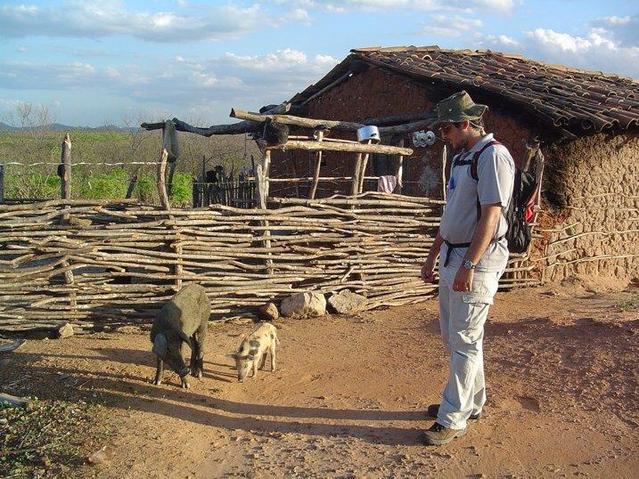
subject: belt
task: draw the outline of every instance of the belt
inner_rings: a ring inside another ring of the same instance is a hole
[[[466,248],[470,247],[471,243],[470,242],[464,243],[451,243],[445,240],[443,241],[447,246],[447,250],[444,262],[444,266],[448,266],[449,260],[450,255],[453,250],[459,248]],[[491,240],[491,243],[496,243],[506,237],[503,234],[501,237]]]
[[[466,248],[470,246],[471,244],[470,242],[464,243],[451,243],[445,240],[443,241],[445,242],[447,246],[447,250],[444,262],[444,266],[448,266],[449,260],[450,255],[453,250],[459,248]]]

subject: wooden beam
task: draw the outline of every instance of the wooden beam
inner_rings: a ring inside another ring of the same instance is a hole
[[[298,149],[312,151],[337,151],[359,153],[375,153],[397,155],[410,156],[413,154],[413,150],[409,148],[398,147],[376,144],[349,143],[308,141],[302,141],[292,140],[280,145],[267,146],[267,150],[279,149],[288,150],[294,150]]]
[[[234,118],[239,118],[245,120],[250,120],[256,122],[262,122],[269,120],[278,123],[302,127],[313,128],[324,127],[330,129],[355,131],[365,125],[359,123],[339,121],[329,120],[320,120],[300,117],[289,115],[281,115],[277,114],[273,115],[267,115],[249,112],[233,108],[231,111],[230,116]]]
[[[269,120],[278,123],[309,128],[314,128],[323,127],[334,130],[356,131],[360,128],[367,125],[361,123],[342,121],[314,119],[300,117],[289,115],[267,115],[249,112],[233,108],[230,114],[231,117],[258,122],[262,122]],[[379,127],[380,135],[384,135],[402,133],[408,133],[431,127],[435,118],[433,115],[420,120],[413,122],[393,126]]]

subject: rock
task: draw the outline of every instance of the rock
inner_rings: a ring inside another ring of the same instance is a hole
[[[110,458],[110,454],[107,450],[107,446],[105,446],[93,453],[87,458],[87,463],[94,465],[99,465],[108,462]]]
[[[73,326],[69,323],[66,323],[58,329],[58,338],[61,339],[72,336],[74,334],[74,330]]]
[[[267,303],[267,304],[260,306],[258,310],[260,318],[266,321],[273,321],[279,318],[279,312],[275,304],[271,302]]]
[[[283,316],[308,317],[312,317],[321,316],[326,314],[326,299],[322,293],[312,292],[307,293],[298,293],[288,297],[281,302],[280,311]]]
[[[339,314],[345,314],[354,313],[365,310],[366,306],[367,298],[359,294],[347,290],[343,290],[339,292],[332,294],[328,301],[329,305]]]

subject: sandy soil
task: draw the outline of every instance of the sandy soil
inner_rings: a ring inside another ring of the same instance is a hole
[[[438,401],[447,373],[447,359],[439,337],[436,301],[365,313],[355,317],[339,316],[278,322],[281,345],[277,372],[261,371],[256,378],[238,384],[228,354],[239,344],[240,336],[255,327],[249,324],[212,324],[205,359],[205,377],[186,391],[179,389],[177,376],[167,372],[165,384],[157,387],[149,383],[155,371],[147,332],[131,328],[122,332],[46,341],[31,341],[5,359],[0,371],[1,389],[16,394],[101,400],[109,406],[108,421],[115,431],[106,444],[108,460],[99,466],[85,466],[77,475],[120,478],[303,477],[411,478],[416,477],[635,477],[639,466],[639,397],[638,393],[639,313],[639,290],[593,292],[577,284],[551,289],[531,289],[499,294],[486,330],[485,355],[489,400],[481,421],[471,423],[466,437],[437,448],[421,446],[418,434],[432,423],[423,416],[426,406]]]

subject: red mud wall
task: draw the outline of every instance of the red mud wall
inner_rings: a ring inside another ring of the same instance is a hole
[[[373,117],[383,117],[409,113],[429,112],[438,100],[456,91],[443,89],[377,68],[371,68],[317,98],[309,104],[308,116],[313,118],[352,121],[360,121]],[[438,142],[430,148],[414,148],[414,156],[404,159],[403,177],[404,183],[403,194],[442,198],[442,143]],[[489,99],[476,94],[474,101],[487,103],[491,109],[485,116],[486,131],[494,133],[497,138],[508,147],[515,158],[522,158],[524,150],[522,141],[531,137],[531,129],[527,127],[523,119],[514,117]],[[315,153],[297,152],[275,152],[271,168],[271,177],[291,177],[312,176]],[[324,152],[321,176],[352,176],[355,161],[355,154]],[[298,196],[307,197],[309,185],[287,186],[278,183],[271,186],[271,196]],[[350,182],[326,183],[320,182],[317,197],[329,196],[337,193],[350,194]],[[355,133],[335,133],[330,136],[356,139]],[[366,176],[375,176],[373,160],[368,165]],[[377,185],[373,182],[366,182],[364,190],[375,190]],[[387,161],[394,174],[396,157]],[[404,139],[406,146],[413,147],[407,134]],[[384,143],[389,143],[390,139],[384,139]]]
[[[619,279],[630,279],[639,277],[639,136],[636,132],[614,136],[603,134],[583,138],[555,148],[546,153],[547,170],[544,185],[547,197],[555,203],[555,209],[546,209],[542,217],[546,245],[544,249],[547,279],[558,280],[577,274],[615,277]]]

